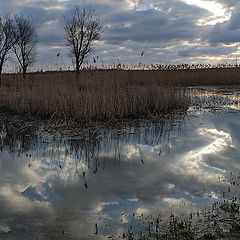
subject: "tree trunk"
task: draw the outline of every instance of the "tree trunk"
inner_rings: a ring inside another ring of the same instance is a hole
[[[76,79],[78,82],[80,73],[77,69],[76,71]]]
[[[76,59],[76,80],[78,81],[79,80],[80,70],[80,64],[78,59]]]
[[[23,78],[26,79],[27,66],[23,66],[23,70],[22,68],[23,74]]]
[[[0,87],[2,84],[2,75],[3,63],[4,62],[0,61]]]

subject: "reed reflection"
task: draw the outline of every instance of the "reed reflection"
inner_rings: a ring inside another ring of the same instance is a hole
[[[42,125],[29,125],[21,131],[16,131],[16,124],[1,119],[0,193],[0,235],[2,239],[15,238],[29,239],[33,236],[43,239],[55,238],[82,239],[105,239],[113,234],[120,235],[126,230],[126,226],[137,224],[137,216],[157,214],[161,211],[171,212],[172,206],[181,206],[181,213],[200,209],[207,203],[222,199],[223,194],[230,195],[229,186],[218,181],[230,172],[239,171],[239,155],[240,133],[239,112],[226,112],[214,114],[198,113],[194,116],[193,114],[170,117],[154,123],[140,122],[134,124],[127,124],[123,127],[109,128],[96,128],[77,133],[76,129],[65,131],[61,134],[42,132]]]

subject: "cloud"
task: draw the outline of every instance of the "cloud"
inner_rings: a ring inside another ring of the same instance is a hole
[[[227,44],[238,43],[240,38],[240,27],[239,23],[240,19],[240,14],[238,10],[235,10],[232,14],[230,19],[229,20],[222,23],[219,23],[214,26],[203,34],[202,39],[211,43],[222,43]]]
[[[155,5],[155,8],[136,11],[136,9],[112,15],[111,14],[104,19],[106,24],[109,25],[103,37],[108,43],[117,44],[127,41],[146,42],[150,44],[157,41],[159,43],[169,41],[193,40],[199,37],[202,31],[201,27],[197,25],[198,20],[205,15],[206,16],[210,13],[197,7],[187,5],[187,4],[177,1],[173,1],[168,4],[165,2]]]
[[[105,30],[96,46],[96,55],[105,64],[117,63],[119,61],[131,65],[135,65],[139,63],[139,53],[144,50],[145,54],[143,58],[143,63],[147,64],[163,62],[164,63],[179,63],[179,61],[193,61],[191,56],[199,54],[198,61],[211,61],[209,60],[204,60],[205,52],[209,49],[208,55],[215,56],[219,52],[219,59],[227,52],[237,53],[236,48],[226,48],[223,44],[228,44],[237,43],[240,38],[240,31],[238,23],[240,18],[239,13],[239,2],[234,0],[227,1],[217,0],[213,1],[222,5],[222,9],[232,13],[231,18],[222,23],[216,23],[221,20],[212,12],[195,5],[188,4],[182,0],[165,0],[156,2],[152,0],[89,0],[84,3],[93,7],[100,16]],[[0,3],[0,14],[4,15],[8,13],[19,13],[30,17],[36,26],[39,35],[38,56],[36,65],[36,69],[40,69],[47,65],[51,69],[56,69],[56,53],[61,52],[67,66],[71,66],[72,62],[68,55],[68,51],[65,46],[64,21],[64,16],[70,16],[76,4],[83,3],[83,1],[75,0],[61,1],[63,0],[53,0],[49,1],[41,0],[24,0],[20,2],[12,0],[2,0]],[[208,22],[217,22],[211,27]],[[220,51],[220,46],[222,46],[222,54]]]
[[[210,46],[199,46],[191,47],[185,50],[180,50],[178,51],[178,55],[181,57],[194,57],[203,56],[201,57],[208,56],[220,56],[232,54],[234,52],[238,50],[238,47],[236,46],[231,46],[229,47],[221,45],[216,47],[217,46],[213,46],[209,45]]]
[[[221,4],[225,7],[227,8],[231,7],[235,7],[235,6],[239,5],[239,1],[237,0],[226,0],[228,1],[222,0],[215,0],[213,1]],[[208,1],[210,0],[206,0],[204,1]]]

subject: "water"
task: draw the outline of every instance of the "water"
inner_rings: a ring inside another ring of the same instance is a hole
[[[187,220],[191,214],[203,214],[214,201],[222,202],[225,197],[239,196],[238,187],[235,183],[231,184],[240,171],[240,124],[239,91],[238,87],[226,89],[209,87],[189,90],[189,97],[194,103],[187,112],[170,116],[157,123],[142,122],[134,125],[127,124],[124,128],[106,128],[86,130],[82,133],[74,129],[66,129],[46,131],[51,126],[44,126],[37,121],[27,122],[18,117],[11,117],[1,116],[0,146],[1,150],[0,161],[0,239],[114,239],[121,238],[130,226],[136,235],[140,231],[149,231],[146,223],[157,217],[161,217],[162,225],[167,227],[167,221],[172,214]],[[202,232],[201,226],[196,231]]]

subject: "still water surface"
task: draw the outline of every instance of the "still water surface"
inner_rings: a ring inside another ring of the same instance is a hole
[[[163,219],[173,213],[185,218],[190,213],[204,208],[215,200],[221,201],[222,197],[231,193],[229,184],[224,181],[232,174],[238,175],[240,168],[240,124],[239,89],[208,88],[189,89],[191,99],[194,103],[186,113],[169,117],[155,124],[141,123],[138,127],[127,126],[113,130],[107,129],[101,130],[92,137],[86,137],[72,130],[70,134],[50,134],[35,124],[14,122],[1,115],[0,126],[0,239],[112,239],[117,238],[127,231],[128,226],[132,225],[135,232],[141,228],[144,232],[144,226],[139,217],[161,215]],[[234,194],[238,194],[236,187]]]

